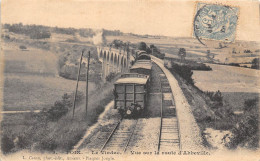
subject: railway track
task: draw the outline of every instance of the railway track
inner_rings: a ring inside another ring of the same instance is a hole
[[[158,151],[175,150],[181,150],[178,121],[176,114],[176,110],[173,99],[172,92],[169,86],[169,83],[165,75],[162,71],[160,72],[158,71],[160,78],[160,83],[161,89],[160,87],[161,95],[161,104],[160,123],[160,127],[158,143]]]
[[[127,148],[132,137],[136,128],[138,122],[138,118],[137,120],[131,119],[121,119],[117,124],[110,134],[106,141],[102,147],[100,151],[109,151],[113,150],[119,152],[126,152]]]
[[[149,96],[147,105],[146,114],[138,119],[120,119],[112,124],[103,127],[92,137],[86,141],[86,145],[89,149],[104,152],[110,152],[112,151],[121,153],[125,153],[131,151],[153,150],[162,151],[181,150],[178,122],[176,114],[176,110],[174,101],[171,89],[168,81],[165,75],[158,65],[153,62],[153,68],[152,72],[149,92]]]

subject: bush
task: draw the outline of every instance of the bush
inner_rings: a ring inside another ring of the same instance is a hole
[[[78,42],[80,40],[73,38],[75,39],[68,38],[70,39],[66,39],[65,42]]]
[[[21,49],[24,50],[28,49],[27,48],[27,47],[23,45],[22,45],[18,47]]]
[[[257,100],[255,99],[247,99],[249,100],[245,100],[244,107],[244,111],[250,111],[254,108],[255,108],[257,104]]]
[[[58,101],[55,102],[54,106],[53,106],[46,112],[47,118],[48,119],[52,121],[56,121],[58,120],[67,113],[72,106],[73,104],[74,98],[74,94],[69,95],[66,93],[65,93],[62,98],[62,100]],[[82,92],[78,92],[76,97],[76,101],[77,103],[81,101],[82,100],[84,95],[83,94]]]
[[[10,40],[10,36],[8,35],[4,35],[4,38]]]
[[[30,33],[30,38],[33,39],[41,39],[50,38],[51,37],[51,33],[48,31],[35,31]]]
[[[185,60],[181,61],[180,59],[172,58],[171,58],[167,60],[171,62],[171,64],[180,64],[185,65],[191,68],[191,70],[200,70],[207,71],[211,71],[212,69],[211,67],[206,65],[202,63],[199,63],[195,61],[189,60]]]
[[[220,107],[221,106],[223,105],[223,98],[222,94],[219,90],[215,92],[211,92],[207,91],[206,94],[208,97],[209,95],[210,100],[217,103]]]
[[[241,66],[237,63],[231,63],[228,65],[240,67]]]
[[[4,134],[2,137],[1,146],[2,152],[5,154],[11,152],[11,151],[15,146],[13,141],[10,135],[9,137],[7,134]]]
[[[48,139],[40,141],[40,145],[42,150],[52,151],[56,149],[57,147],[57,145],[54,140],[51,139]]]
[[[59,72],[66,63],[68,59],[67,56],[63,55],[60,55],[58,59],[58,66]]]
[[[260,58],[255,58],[252,60],[252,64],[251,68],[254,69],[260,69],[259,66],[260,63],[258,62],[260,62],[259,59]]]
[[[257,98],[255,99],[250,99],[245,101],[244,109],[245,109],[244,114],[241,119],[232,130],[232,132],[234,135],[234,136],[231,140],[230,144],[228,145],[227,146],[231,148],[237,148],[240,144],[241,146],[245,146],[248,148],[256,149],[258,146],[259,135],[258,122],[258,105],[259,103]]]
[[[158,58],[160,59],[164,59],[165,55],[165,54],[160,52],[160,51],[156,46],[152,44],[153,45],[150,45],[149,51],[146,52],[149,53],[153,53],[151,54]]]
[[[111,73],[107,76],[106,77],[106,81],[110,82],[115,78],[116,74],[112,72],[113,73]]]
[[[53,30],[53,32],[60,34],[73,35],[75,35],[76,31],[76,29],[72,28],[61,28],[55,27]]]
[[[169,69],[171,70],[169,71],[177,73],[179,75],[189,83],[189,84],[194,85],[194,82],[192,78],[193,73],[191,69],[191,67],[184,65],[180,65],[173,63],[172,66],[173,67]]]
[[[22,149],[26,148],[27,147],[31,144],[31,140],[28,136],[22,135],[18,135],[18,139],[17,146]]]
[[[245,52],[243,53],[252,53],[252,51],[248,49],[243,51]]]
[[[199,70],[206,71],[210,71],[213,69],[211,67],[206,65],[202,63],[195,63],[199,65],[195,65],[191,67],[193,71],[194,70]]]

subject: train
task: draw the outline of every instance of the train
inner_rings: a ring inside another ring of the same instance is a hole
[[[122,117],[136,117],[141,115],[146,108],[148,96],[150,82],[150,78],[152,67],[151,56],[144,51],[139,51],[141,52],[138,52],[135,58],[135,62],[132,66],[129,71],[129,73],[122,74],[120,78],[114,83],[114,108],[117,109]]]

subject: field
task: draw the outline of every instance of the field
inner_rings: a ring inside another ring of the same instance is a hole
[[[111,36],[107,37],[108,42],[112,42],[115,38],[126,42],[128,41],[132,43],[137,43],[142,41],[149,45],[153,44],[158,47],[161,51],[166,53],[166,56],[171,57],[177,58],[179,48],[185,48],[187,53],[186,59],[189,59],[198,61],[202,61],[206,62],[211,60],[207,56],[207,50],[210,50],[210,56],[214,56],[213,61],[218,63],[238,63],[245,66],[245,63],[250,66],[248,63],[252,61],[255,58],[260,56],[260,46],[259,42],[253,42],[237,41],[231,44],[222,44],[223,48],[219,49],[219,47],[213,46],[205,46],[200,43],[197,39],[193,38],[179,38],[161,37],[156,39],[147,37],[147,38],[142,37],[138,36],[128,35],[122,36]],[[244,50],[250,50],[252,53],[244,53]]]
[[[62,78],[58,76],[57,64],[58,54],[48,51],[35,48],[27,48],[27,50],[19,50],[19,44],[10,43],[5,45],[3,51],[5,60],[4,81],[4,105],[2,109],[4,111],[21,111],[49,109],[53,106],[56,101],[61,100],[63,95],[66,93],[71,93],[75,91],[76,81]],[[4,135],[10,136],[13,140],[27,131],[31,127],[37,123],[37,118],[33,117],[33,113],[21,113],[19,114],[3,114],[3,119],[1,123],[1,129]],[[79,92],[80,90],[83,94],[85,90],[85,81],[79,82]],[[95,83],[89,81],[89,91],[92,92],[95,88]]]
[[[260,72],[259,70],[250,69],[238,67],[220,65],[212,64],[208,64],[212,69],[212,71],[193,71],[193,78],[197,87],[203,91],[210,91],[214,92],[220,90],[224,96],[224,100],[234,109],[232,110],[238,111],[242,110],[244,106],[244,101],[248,99],[252,99],[258,97],[260,89],[259,82],[258,83]]]
[[[76,86],[76,81],[70,80],[65,79],[58,76],[57,67],[57,56],[50,52],[45,51],[37,49],[30,49],[26,51],[17,50],[13,50],[4,50],[5,62],[5,69],[4,73],[5,77],[4,90],[4,110],[38,110],[44,108],[50,108],[51,105],[65,93],[70,93],[74,91]],[[79,87],[79,91],[85,92],[85,82],[80,82]],[[89,90],[92,91],[95,87],[95,83],[90,83]]]
[[[205,64],[208,65],[212,68],[212,71],[193,71],[193,78],[195,81],[195,85],[204,91],[215,91],[219,90],[222,92],[238,92],[255,93],[259,92],[260,88],[260,86],[258,82],[259,78],[260,72],[259,70],[237,67],[223,65],[209,64]]]

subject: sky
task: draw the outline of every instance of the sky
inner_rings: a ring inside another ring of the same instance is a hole
[[[116,30],[120,30],[124,32],[129,32],[141,34],[161,35],[179,37],[191,37],[193,30],[193,21],[196,10],[196,2],[188,0],[177,1],[175,0],[128,0],[77,0],[2,0],[2,15],[1,13],[2,23],[17,23],[21,22],[24,24],[38,24],[50,26],[85,28],[102,28]],[[219,1],[217,2],[220,4],[235,6],[239,8],[239,19],[237,29],[236,38],[240,40],[259,40],[260,35],[259,8],[259,2],[245,1]]]

